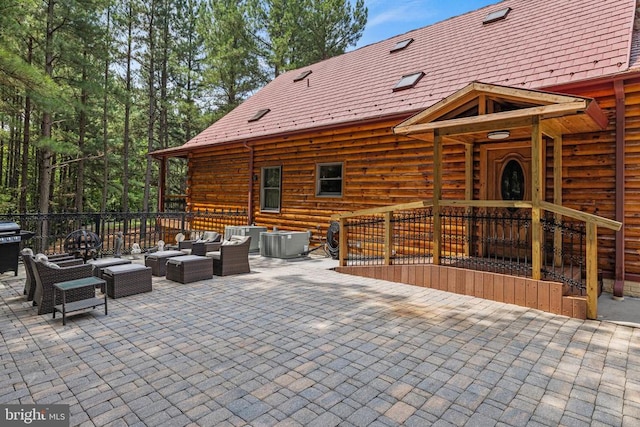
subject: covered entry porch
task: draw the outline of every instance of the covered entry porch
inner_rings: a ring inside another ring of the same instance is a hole
[[[562,147],[564,134],[585,134],[601,130],[607,125],[607,119],[593,99],[479,83],[475,82],[393,128],[396,134],[425,141],[425,148],[433,151],[432,199],[338,215],[334,218],[340,222],[340,267],[365,276],[376,269],[382,274],[406,275],[407,281],[429,283],[456,292],[477,295],[482,288],[482,297],[509,294],[513,288],[514,297],[505,300],[545,310],[593,319],[597,317],[598,274],[599,266],[598,229],[620,230],[621,223],[589,213],[563,206]],[[441,169],[448,147],[461,147],[464,153],[464,160],[457,171]],[[464,174],[464,188],[443,193],[443,177]],[[398,268],[400,264],[429,267]],[[570,314],[564,304],[575,307]],[[506,282],[515,286],[497,286]]]

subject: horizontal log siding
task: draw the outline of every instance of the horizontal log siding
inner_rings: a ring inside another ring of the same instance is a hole
[[[187,200],[187,206],[190,211],[219,209],[246,210],[248,205],[248,184],[249,150],[241,145],[220,147],[203,151],[194,151],[189,158],[189,167],[190,175],[188,183]]]
[[[259,185],[253,190],[256,203],[256,223],[268,226],[276,226],[288,229],[313,230],[319,225],[324,231],[328,225],[330,216],[337,213],[426,199],[432,197],[433,153],[432,147],[424,142],[393,135],[391,129],[398,121],[393,121],[355,128],[318,136],[304,136],[284,141],[275,141],[255,145],[255,170],[257,174],[262,167],[282,165],[282,197],[280,214],[259,211]],[[316,196],[316,169],[318,164],[343,162],[343,197],[332,197]],[[464,170],[457,170],[464,162],[464,154],[460,146],[446,151],[444,169],[452,172],[444,174],[444,193],[449,197],[462,197],[464,185]]]
[[[399,119],[343,129],[327,130],[290,137],[269,138],[252,143],[255,153],[253,173],[259,177],[254,186],[255,224],[297,230],[315,229],[320,225],[324,234],[331,214],[432,198],[433,172],[433,150],[431,144],[393,135],[391,129],[403,120]],[[571,208],[615,219],[615,100],[612,83],[598,87],[576,90],[575,94],[595,98],[609,118],[609,126],[605,131],[578,135],[565,135],[563,139],[563,204]],[[220,208],[243,209],[247,208],[249,150],[240,144],[229,144],[221,147],[212,147],[192,152],[189,159],[188,205],[191,210]],[[626,212],[625,221],[626,273],[640,275],[640,159],[640,83],[625,84],[626,102]],[[464,148],[462,144],[445,144],[443,152],[443,199],[464,199]],[[260,170],[266,166],[283,166],[281,213],[260,212]],[[317,163],[344,162],[344,188],[342,197],[315,197]],[[608,273],[613,273],[615,261],[615,233],[599,229],[599,268]],[[546,200],[553,201],[553,155],[552,142],[548,140],[546,154]],[[474,148],[474,199],[479,197],[480,151],[478,144]]]
[[[624,222],[625,232],[625,260],[626,274],[640,275],[640,81],[635,83],[625,84],[625,118],[626,122],[625,153],[626,160],[625,169],[625,218]]]
[[[616,158],[615,107],[616,101],[612,83],[607,83],[573,92],[578,95],[595,98],[610,121],[605,131],[584,135],[565,136],[563,143],[563,204],[572,208],[609,218],[615,219],[616,200],[615,181]],[[640,275],[640,97],[640,82],[634,81],[624,83],[625,95],[625,118],[626,122],[625,149],[625,274]],[[611,275],[615,267],[615,232],[599,229],[599,268]],[[552,175],[550,175],[552,164],[547,163],[547,174],[548,201],[552,194]],[[548,163],[551,158],[548,151]]]

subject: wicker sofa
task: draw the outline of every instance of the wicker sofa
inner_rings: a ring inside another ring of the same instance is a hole
[[[235,274],[250,273],[249,259],[248,258],[251,240],[251,236],[231,236],[230,240],[224,240],[217,251],[206,252],[206,256],[213,259],[213,275],[223,276]]]
[[[32,271],[35,277],[36,285],[34,296],[34,301],[38,308],[38,314],[53,313],[53,306],[62,303],[62,297],[60,293],[57,294],[57,301],[53,302],[53,284],[88,277],[92,277],[93,269],[91,265],[85,264],[66,267],[55,267],[47,263],[28,257],[27,262],[31,264]],[[95,296],[95,288],[82,288],[77,290],[66,292],[66,302],[77,301]]]

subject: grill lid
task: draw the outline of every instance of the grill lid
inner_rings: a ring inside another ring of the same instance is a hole
[[[17,233],[20,231],[20,227],[17,223],[8,221],[0,221],[0,233],[8,233],[10,232]]]

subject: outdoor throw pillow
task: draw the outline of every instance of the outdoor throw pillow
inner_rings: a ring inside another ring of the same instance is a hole
[[[43,263],[45,264],[44,265],[50,268],[55,269],[60,269],[61,267],[57,264],[47,261]]]
[[[35,260],[41,262],[45,263],[48,261],[48,257],[45,255],[41,253],[37,253],[39,254],[35,255]]]

